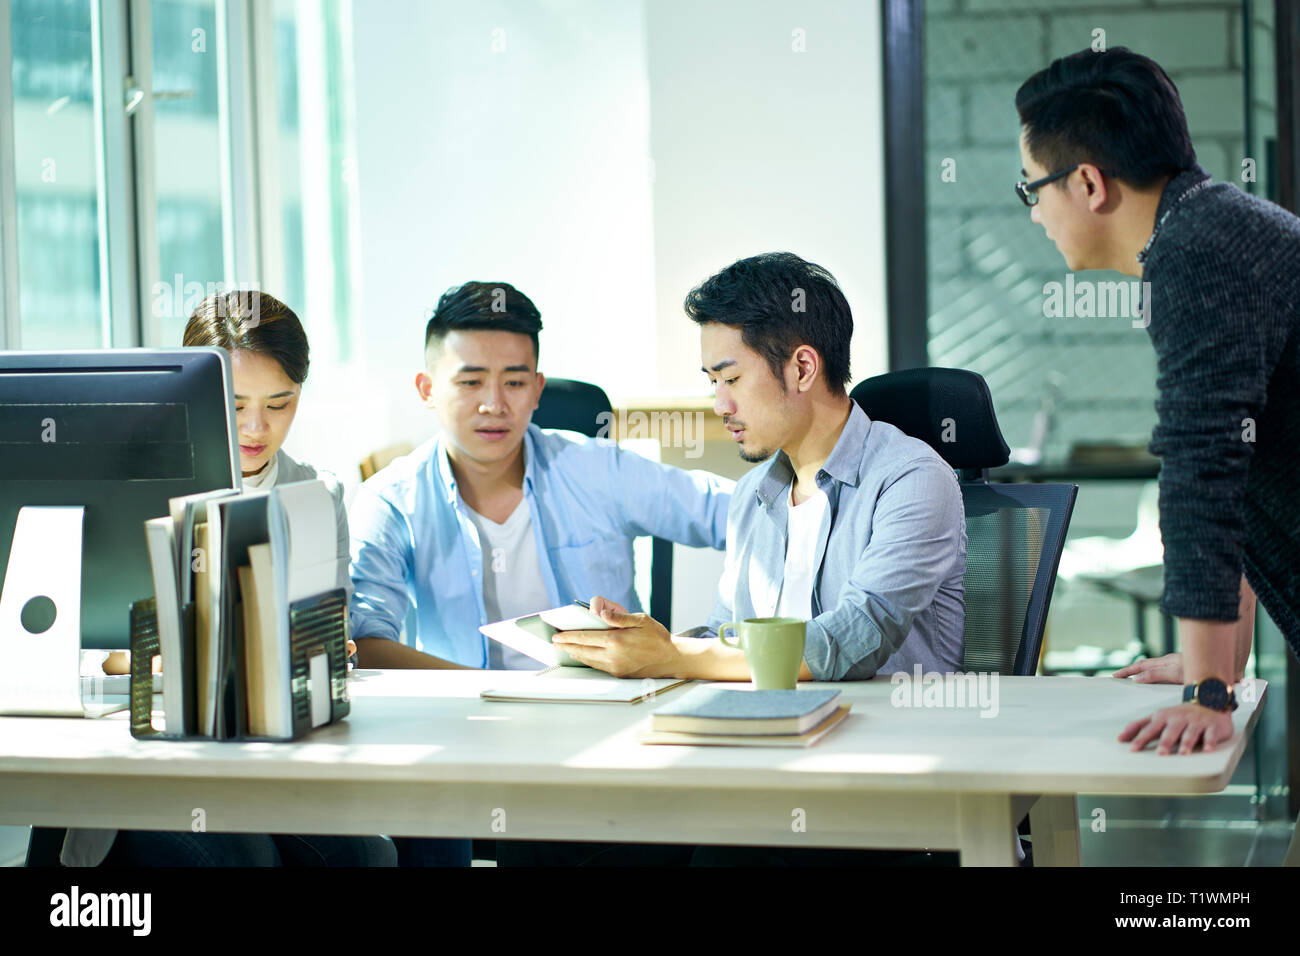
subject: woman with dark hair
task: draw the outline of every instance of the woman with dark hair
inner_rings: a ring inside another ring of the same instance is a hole
[[[230,353],[243,486],[268,489],[278,484],[314,479],[324,480],[335,498],[339,568],[338,583],[352,592],[347,572],[349,535],[341,485],[334,476],[297,461],[281,449],[296,414],[309,363],[308,339],[297,316],[282,302],[266,293],[236,291],[208,297],[195,309],[185,329],[183,345],[222,348]],[[398,853],[387,837],[310,836],[148,831],[68,830],[61,857],[65,865],[146,866],[357,866],[396,865]],[[356,648],[349,640],[349,654]]]
[[[341,485],[334,476],[296,461],[281,449],[296,415],[301,391],[309,369],[309,345],[299,319],[289,307],[269,294],[251,291],[236,291],[208,297],[194,310],[184,332],[182,345],[221,348],[230,353],[240,448],[241,471],[245,488],[269,488],[279,484],[319,478],[328,484],[335,498],[338,533],[338,554],[341,563],[340,586],[348,587],[346,568],[349,540]]]

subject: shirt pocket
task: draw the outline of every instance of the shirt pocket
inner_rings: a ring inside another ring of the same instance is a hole
[[[565,594],[574,595],[577,599],[586,600],[595,595],[606,597],[626,606],[627,600],[633,592],[633,558],[632,541],[624,536],[595,538],[581,544],[548,548],[548,553],[562,600]]]

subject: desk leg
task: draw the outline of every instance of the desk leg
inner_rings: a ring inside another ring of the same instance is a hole
[[[1292,837],[1287,854],[1282,865],[1289,867],[1300,867],[1300,816],[1297,817],[1295,830]]]
[[[1018,857],[1015,847],[1017,836],[1011,796],[1007,794],[962,794],[958,801],[960,856],[961,866],[1018,866]]]
[[[1078,826],[1077,796],[1073,795],[1046,794],[1041,796],[1030,810],[1030,821],[1034,866],[1081,866],[1080,836]]]

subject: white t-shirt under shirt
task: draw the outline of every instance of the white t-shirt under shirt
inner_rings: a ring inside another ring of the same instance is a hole
[[[527,498],[522,499],[504,523],[497,523],[466,506],[466,512],[478,530],[483,560],[481,574],[485,611],[489,623],[533,613],[550,608],[550,599],[541,571]],[[538,661],[493,641],[488,640],[488,669],[541,669]]]
[[[808,619],[812,617],[812,591],[817,574],[816,549],[828,510],[828,500],[826,494],[818,488],[808,500],[796,506],[793,499],[793,482],[790,488],[787,516],[787,544],[783,579],[773,616]]]

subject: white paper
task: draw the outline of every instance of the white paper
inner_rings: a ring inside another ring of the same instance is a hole
[[[311,657],[309,661],[309,681],[311,705],[311,726],[315,728],[328,722],[331,714],[331,690],[328,655],[323,652]]]

